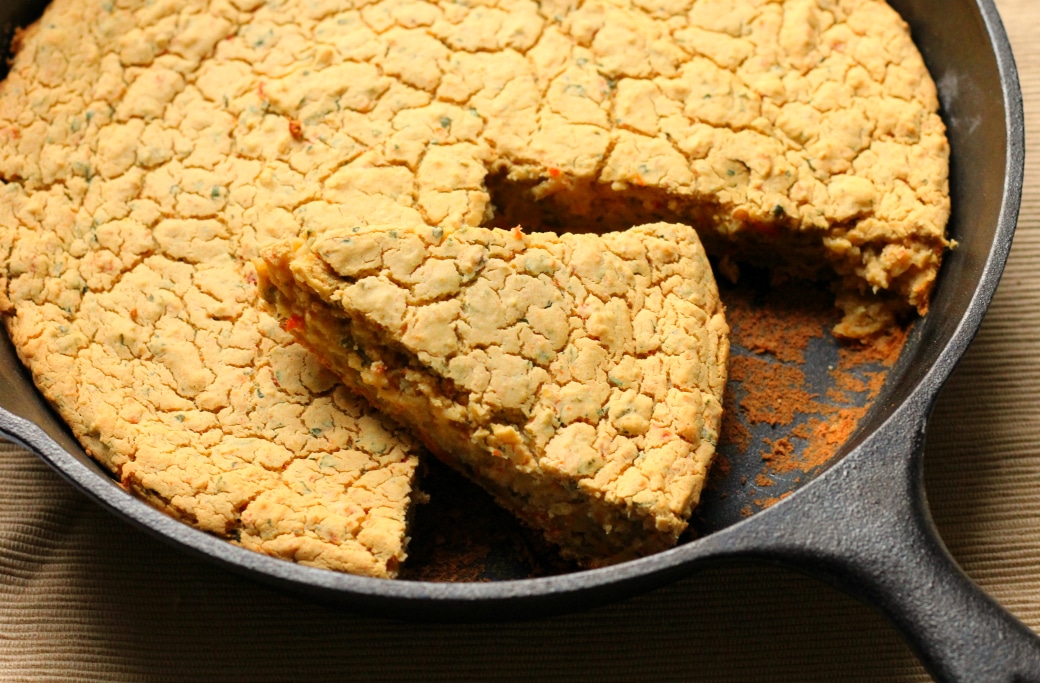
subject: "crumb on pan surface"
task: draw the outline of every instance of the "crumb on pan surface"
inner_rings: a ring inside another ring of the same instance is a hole
[[[468,4],[386,0],[371,3],[237,0],[53,1],[39,22],[18,35],[10,75],[0,86],[0,297],[10,337],[38,384],[89,451],[128,487],[188,523],[278,557],[364,574],[393,575],[404,555],[418,450],[409,437],[341,388],[256,302],[254,257],[269,242],[354,224],[440,225],[452,230],[530,213],[534,222],[691,222],[721,254],[794,255],[782,267],[816,272],[822,262],[839,275],[846,336],[868,336],[905,306],[924,312],[946,240],[948,151],[933,85],[901,19],[879,0],[757,2],[592,0],[582,3],[518,0]]]
[[[351,386],[417,433],[429,449],[492,492],[500,502],[572,556],[594,564],[620,561],[668,548],[675,543],[699,497],[717,443],[728,352],[728,329],[708,260],[692,227],[655,223],[605,235],[533,233],[467,227],[447,234],[442,228],[367,227],[326,232],[303,248],[289,240],[263,250],[260,286],[292,331]]]

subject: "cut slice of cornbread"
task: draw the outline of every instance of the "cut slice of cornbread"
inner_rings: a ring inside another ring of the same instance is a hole
[[[352,388],[412,430],[440,458],[483,486],[522,520],[541,531],[566,554],[593,566],[640,556],[674,546],[699,495],[717,443],[728,352],[727,327],[710,266],[694,230],[686,226],[660,223],[602,235],[537,233],[471,227],[450,231],[435,227],[368,226],[331,231],[306,241],[285,241],[265,249],[258,267],[262,296],[274,306],[285,328],[311,349]]]

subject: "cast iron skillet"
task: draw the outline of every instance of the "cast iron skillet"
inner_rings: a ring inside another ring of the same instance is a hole
[[[368,579],[304,567],[246,551],[175,521],[122,491],[82,450],[33,387],[5,335],[0,336],[0,432],[32,449],[68,480],[111,511],[164,540],[246,576],[307,597],[389,615],[446,620],[519,618],[587,607],[655,588],[714,562],[741,558],[783,563],[816,576],[877,607],[895,623],[936,679],[963,681],[1040,681],[1040,640],[983,593],[958,568],[938,538],[927,508],[921,479],[925,423],[939,391],[976,332],[1002,272],[1011,243],[1021,195],[1024,149],[1023,114],[1018,80],[1007,39],[991,0],[890,0],[909,24],[938,85],[953,152],[951,182],[954,207],[951,230],[960,246],[947,257],[929,315],[918,322],[873,407],[831,465],[785,500],[743,521],[723,524],[706,536],[655,556],[607,568],[546,577],[478,583],[438,583]],[[14,26],[26,24],[38,16],[46,0],[6,0],[0,7],[0,44],[7,45]]]

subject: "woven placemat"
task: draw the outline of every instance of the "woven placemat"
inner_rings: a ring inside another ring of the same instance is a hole
[[[740,565],[704,570],[686,580],[632,600],[581,614],[517,624],[479,625],[419,625],[356,615],[295,600],[175,551],[102,511],[22,448],[0,442],[0,680],[100,681],[220,679],[234,681],[339,680],[402,681],[524,680],[857,681],[925,681],[930,680],[890,625],[872,610],[815,581],[776,567]],[[1006,274],[979,336],[941,396],[927,433],[926,482],[931,507],[946,543],[971,577],[1033,629],[1040,629],[1040,341],[1040,151],[1030,143],[1021,220]],[[1028,141],[1040,141],[1040,2],[1032,0],[998,0],[1014,48],[1025,95]]]

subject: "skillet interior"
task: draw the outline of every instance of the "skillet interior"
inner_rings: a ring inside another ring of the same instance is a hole
[[[1007,130],[1000,71],[978,6],[973,0],[892,0],[892,4],[908,21],[939,87],[953,152],[951,180],[954,208],[950,230],[961,246],[947,257],[929,316],[914,326],[900,360],[890,369],[875,363],[858,364],[855,371],[865,382],[883,370],[888,376],[877,392],[853,392],[847,407],[860,409],[870,402],[856,429],[830,451],[830,458],[811,460],[814,466],[771,475],[768,487],[757,480],[763,472],[762,453],[812,418],[812,414],[777,426],[762,421],[744,420],[741,426],[751,432],[747,441],[732,439],[721,450],[730,473],[716,476],[694,525],[702,535],[727,528],[812,481],[847,454],[910,395],[941,356],[952,359],[945,351],[961,327],[977,325],[977,320],[966,319],[996,240],[1007,165]],[[317,578],[324,573],[256,556],[172,521],[121,491],[83,451],[37,393],[4,334],[0,344],[0,406],[25,421],[0,414],[0,429],[39,452],[62,474],[110,508],[165,539],[261,578],[380,594],[385,583],[351,577]],[[423,561],[421,543],[415,548],[420,561],[411,568],[412,577],[462,580],[513,579],[568,571],[572,568],[544,561],[545,551],[506,517],[492,514],[482,546],[455,532],[453,520],[486,518],[490,508],[477,497],[466,495],[458,497],[478,507],[449,506],[450,515],[431,507],[442,524],[420,520],[446,541],[439,547],[430,546]],[[807,393],[827,397],[829,390],[847,390],[848,376],[829,372],[841,363],[841,348],[825,332],[804,346],[805,362],[797,365],[807,378]],[[0,7],[0,38],[10,35],[11,27],[32,20],[45,2],[25,0]],[[757,297],[754,281],[727,291],[727,298]],[[794,449],[792,461],[813,445],[811,439],[788,438]],[[734,381],[730,391],[736,404],[752,389]],[[738,356],[777,363],[774,355],[738,350]],[[465,485],[438,475],[430,484],[450,489]],[[821,333],[830,326],[829,312],[803,310],[818,317]],[[760,298],[750,309],[762,311]],[[502,594],[513,590],[506,581]]]

